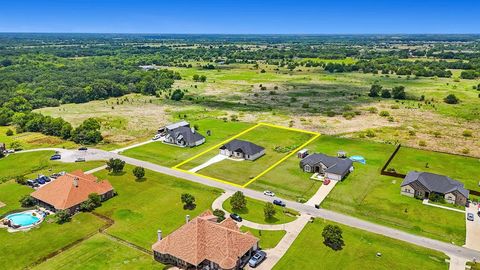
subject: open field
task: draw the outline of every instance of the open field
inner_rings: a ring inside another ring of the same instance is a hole
[[[260,239],[259,246],[263,249],[267,249],[274,248],[286,234],[286,231],[281,231],[259,230],[246,227],[241,227],[241,230],[245,232],[248,231]]]
[[[193,218],[209,208],[216,197],[220,195],[220,191],[215,189],[146,170],[145,180],[136,181],[132,173],[133,167],[127,165],[122,174],[114,175],[105,170],[95,173],[96,176],[102,179],[108,179],[118,193],[117,196],[103,203],[101,207],[94,211],[112,218],[116,223],[106,231],[107,232],[121,238],[134,243],[145,248],[150,249],[152,244],[156,241],[157,237],[156,233],[158,229],[162,230],[164,235],[167,235],[180,226],[185,223],[185,216],[188,214]],[[191,193],[196,199],[196,208],[193,210],[185,210],[180,199],[182,193]]]
[[[428,151],[406,147],[402,147],[387,168],[394,168],[396,172],[406,174],[410,171],[424,171],[448,176],[464,183],[467,189],[480,190],[477,174],[478,174],[480,165],[480,160],[476,158],[467,157]]]
[[[338,150],[344,150],[350,155],[360,155],[366,158],[367,165],[355,163],[355,171],[348,176],[343,182],[338,183],[322,204],[322,207],[413,233],[461,245],[465,240],[465,219],[463,214],[423,205],[421,201],[400,195],[400,185],[402,180],[380,175],[380,170],[394,149],[394,145],[382,144],[359,140],[353,140],[327,136],[321,136],[307,147],[311,153],[319,152],[335,156]],[[266,174],[249,187],[261,191],[269,189],[281,196],[292,199],[297,198],[309,199],[304,194],[314,194],[316,190],[312,188],[308,189],[299,187],[308,187],[314,181],[309,179],[311,174],[303,173],[299,167],[299,159],[293,155],[280,166]]]
[[[344,248],[339,251],[334,251],[323,244],[322,231],[327,224],[334,224],[316,219],[314,223],[309,223],[304,229],[284,256],[273,269],[316,269],[321,265],[321,269],[389,269],[393,267],[395,269],[448,269],[448,264],[444,261],[447,257],[441,253],[412,245],[396,240],[382,236],[358,230],[347,226],[339,225],[343,232],[343,237],[345,244]],[[377,252],[381,253],[382,257],[376,257]]]
[[[276,163],[292,151],[308,141],[314,135],[307,133],[268,126],[260,125],[237,138],[237,139],[249,141],[265,148],[265,155],[253,161],[246,160],[242,161],[238,161],[227,159],[220,161],[198,171],[199,174],[227,181],[235,184],[242,185],[247,183]],[[219,154],[218,147],[178,167],[184,170],[188,170],[200,165]]]
[[[21,209],[21,206],[19,200],[23,197],[33,192],[33,189],[27,186],[21,185],[12,180],[4,183],[0,184],[0,201],[6,205],[0,208],[0,216],[1,216],[9,212],[14,210]]]
[[[46,269],[68,270],[97,269],[164,269],[163,265],[153,260],[152,256],[147,255],[137,250],[114,241],[101,234],[98,234],[69,250],[33,268],[37,270]]]
[[[66,141],[54,136],[47,136],[40,133],[29,132],[21,133],[15,133],[15,127],[10,127],[0,126],[0,143],[5,143],[7,148],[10,148],[10,145],[14,142],[18,142],[21,146],[22,149],[27,149],[47,147],[66,148],[74,148],[78,145],[71,141]],[[10,136],[6,136],[6,132],[10,129],[14,131],[14,135]]]
[[[45,256],[92,233],[95,233],[105,222],[89,213],[81,213],[76,215],[70,222],[60,225],[51,221],[55,218],[48,218],[38,227],[26,232],[9,233],[4,229],[0,230],[0,255],[0,263],[4,269],[25,269],[31,264]]]
[[[11,154],[1,159],[0,160],[0,183],[14,178],[17,176],[34,177],[38,174],[44,174],[49,175],[56,172],[65,171],[69,172],[77,169],[88,170],[104,165],[105,163],[101,161],[97,161],[77,163],[65,163],[57,161],[51,161],[50,156],[55,152],[51,151],[41,151],[37,152],[32,152]]]
[[[236,213],[240,215],[244,219],[253,222],[263,224],[281,224],[291,222],[296,219],[295,215],[297,215],[296,211],[290,209],[286,209],[282,207],[275,205],[276,215],[271,219],[265,219],[264,214],[264,210],[265,203],[260,201],[249,198],[246,198],[247,204],[246,208],[238,211],[233,211],[230,203],[230,199],[226,200],[223,204],[223,208],[227,211],[231,213]]]
[[[190,122],[191,126],[197,125],[199,129],[198,132],[206,137],[206,142],[202,145],[191,148],[188,147],[184,148],[167,144],[160,142],[156,142],[126,150],[121,154],[131,157],[170,167],[175,165],[206,150],[207,149],[254,125],[242,122],[227,122],[217,119],[204,119]],[[206,135],[207,130],[211,130],[211,136]]]

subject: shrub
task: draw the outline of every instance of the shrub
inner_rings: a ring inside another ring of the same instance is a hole
[[[445,197],[440,194],[432,192],[429,196],[429,200],[433,202],[445,203]]]
[[[426,141],[422,140],[419,141],[419,146],[423,147],[427,146],[427,145]]]
[[[466,137],[471,137],[473,136],[473,132],[470,130],[464,130],[462,133],[463,136]]]
[[[392,95],[394,99],[398,99],[402,100],[406,99],[406,95],[405,88],[404,86],[397,86],[392,88]]]
[[[324,239],[324,244],[329,247],[336,251],[341,250],[345,244],[343,240],[342,231],[340,227],[336,225],[330,225],[330,224],[325,226],[323,230],[322,235]]]
[[[355,117],[356,113],[355,115],[355,112],[347,111],[348,112],[343,112],[342,116],[346,119],[349,120]]]
[[[387,111],[380,111],[379,115],[382,117],[386,117],[390,116],[390,113]]]
[[[101,205],[101,196],[96,193],[91,193],[90,195],[89,193],[88,199],[84,202],[80,204],[80,211],[89,212],[93,211],[93,210]]]
[[[371,113],[377,113],[378,111],[379,110],[375,107],[369,107],[367,110]]]
[[[25,196],[21,198],[19,202],[20,202],[21,206],[26,208],[27,207],[32,207],[36,204],[36,200],[34,198],[29,195],[25,195]]]
[[[392,109],[399,109],[400,108],[398,104],[394,104],[389,107]]]
[[[328,117],[333,117],[337,114],[333,111],[330,110],[326,112],[326,113]]]
[[[221,222],[221,221],[225,220],[225,212],[223,210],[219,209],[216,209],[213,211],[213,215],[217,217],[217,222]]]
[[[9,129],[8,129],[5,134],[7,135],[5,136],[13,136],[14,134],[13,130]]]
[[[134,168],[132,172],[134,176],[135,176],[137,180],[142,179],[145,175],[145,169],[142,167],[140,167],[138,166]]]
[[[394,117],[392,116],[390,116],[387,118],[389,122],[394,122]]]
[[[389,90],[385,89],[383,89],[381,93],[381,97],[384,98],[391,98],[391,94]]]
[[[444,98],[444,102],[448,104],[458,104],[460,100],[453,94],[449,94],[448,96]]]
[[[184,205],[184,209],[190,209],[190,210],[195,208],[196,206],[195,201],[195,197],[192,195],[188,193],[185,193],[181,195],[181,201]]]
[[[24,177],[26,176],[20,175],[16,176],[15,179],[16,183],[23,185],[26,185],[27,183],[27,179]]]
[[[465,154],[465,155],[470,153],[470,149],[466,148],[464,148],[463,150],[462,148],[462,153]]]
[[[309,103],[303,103],[302,106],[302,108],[309,108]]]
[[[65,210],[58,210],[56,214],[58,224],[62,224],[70,221],[71,219],[71,215]]]
[[[371,129],[367,129],[366,132],[366,136],[370,138],[372,138],[376,136],[375,132]]]
[[[441,137],[441,133],[438,131],[434,131],[433,133],[434,137],[439,138]]]

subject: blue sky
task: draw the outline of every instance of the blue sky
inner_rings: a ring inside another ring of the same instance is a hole
[[[356,0],[319,1],[295,0],[288,1],[282,0],[233,1],[222,0],[201,1],[159,0],[155,1],[129,0],[120,1],[102,0],[0,0],[0,32],[59,32],[102,33],[215,33],[238,34],[344,34],[379,33],[480,33],[480,24],[478,17],[480,6],[480,0],[435,0]]]

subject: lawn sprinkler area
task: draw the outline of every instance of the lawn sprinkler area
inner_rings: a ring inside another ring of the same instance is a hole
[[[320,134],[313,132],[278,126],[264,123],[260,123],[247,129],[228,139],[217,144],[193,157],[182,162],[172,168],[189,173],[199,175],[217,181],[241,187],[246,187],[260,177],[277,166],[289,157],[317,138]],[[264,148],[264,155],[252,160],[234,157],[222,157],[220,148],[235,140],[239,140],[249,142]]]

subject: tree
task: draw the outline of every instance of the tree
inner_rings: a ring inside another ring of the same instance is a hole
[[[213,215],[217,217],[217,222],[221,222],[221,221],[225,220],[225,212],[223,210],[219,209],[216,209],[213,211]]]
[[[101,205],[101,196],[96,193],[90,193],[87,200],[80,204],[80,210],[83,211],[88,212],[93,211],[93,210]]]
[[[171,100],[178,101],[180,101],[184,96],[184,92],[182,90],[178,89],[177,89],[172,93],[171,98]]]
[[[181,196],[181,200],[184,205],[184,209],[190,209],[190,210],[195,208],[195,197],[192,195],[188,193],[183,193]]]
[[[19,202],[20,202],[22,207],[32,207],[36,204],[36,200],[32,197],[29,195],[25,195],[25,196],[21,198]]]
[[[125,165],[125,161],[118,159],[111,158],[106,162],[107,168],[108,171],[112,171],[113,173],[117,173],[122,172]]]
[[[406,99],[406,95],[405,88],[404,86],[396,86],[392,88],[392,97],[395,99],[403,100]]]
[[[142,167],[141,167],[138,166],[134,168],[132,172],[133,172],[133,174],[136,178],[137,180],[142,179],[145,175],[145,169]]]
[[[381,92],[381,97],[384,98],[391,98],[391,94],[389,90],[387,89],[383,89]]]
[[[267,202],[264,207],[264,215],[266,220],[268,220],[274,217],[276,213],[276,210],[272,202]]]
[[[62,224],[70,221],[71,219],[71,215],[65,210],[60,210],[56,212],[57,222],[58,224]]]
[[[73,141],[79,144],[95,144],[103,140],[103,138],[100,132],[101,125],[96,119],[92,118],[88,118],[79,126],[71,132],[71,136]],[[66,136],[71,128],[66,125],[61,128],[61,132]]]
[[[9,129],[8,129],[5,134],[7,135],[5,136],[13,136],[14,134],[13,130]]]
[[[240,210],[245,209],[247,204],[246,199],[244,195],[241,191],[238,191],[234,193],[230,200],[230,203],[233,210]]]
[[[460,100],[453,94],[450,94],[444,98],[444,102],[448,104],[458,104]]]
[[[0,107],[0,126],[5,126],[9,124],[12,120],[13,114],[14,116],[14,111],[8,108],[2,107]]]
[[[373,84],[370,89],[370,91],[368,95],[370,97],[377,97],[379,96],[382,89],[382,86],[378,84]]]
[[[323,230],[322,235],[324,239],[324,244],[329,247],[336,251],[341,250],[345,244],[343,240],[342,231],[340,227],[336,225],[330,225],[330,224],[325,226]]]

